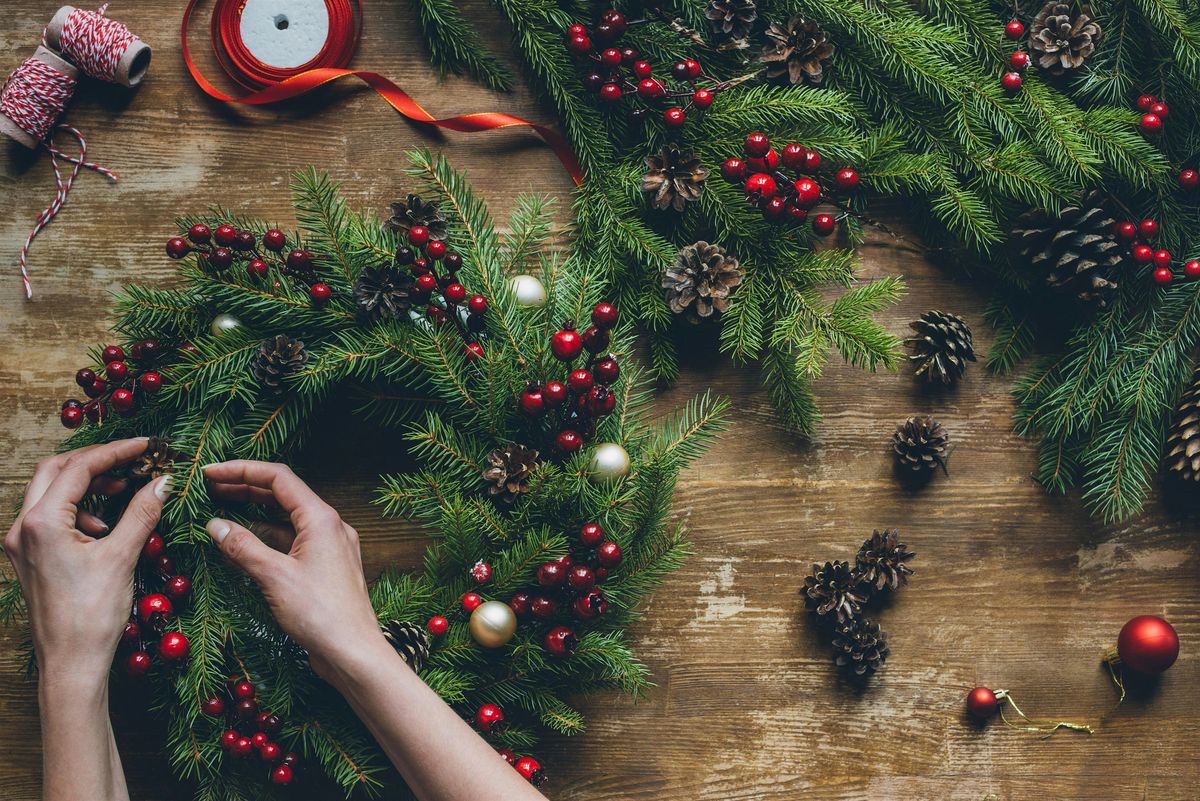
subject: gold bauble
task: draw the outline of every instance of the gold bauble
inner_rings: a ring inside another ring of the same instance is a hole
[[[595,446],[589,465],[589,474],[594,481],[605,483],[618,480],[628,475],[631,465],[630,456],[624,447],[617,443],[607,442]]]
[[[510,286],[518,306],[529,308],[533,308],[545,306],[547,299],[547,292],[541,281],[532,275],[522,274],[513,277],[510,281]]]
[[[224,333],[236,330],[241,327],[241,322],[231,314],[223,313],[217,315],[212,321],[210,325],[210,331],[213,336],[219,336]]]
[[[517,618],[510,606],[498,601],[485,601],[472,612],[469,622],[469,630],[476,642],[485,648],[498,648],[508,643],[514,635],[517,627]]]

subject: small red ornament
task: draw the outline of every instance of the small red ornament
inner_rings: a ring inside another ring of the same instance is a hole
[[[606,386],[610,386],[618,379],[620,372],[619,364],[614,356],[610,355],[595,363],[592,371],[597,382]]]
[[[662,83],[658,80],[654,78],[646,78],[639,81],[637,89],[638,94],[646,98],[657,98],[665,93],[665,89]]]
[[[1165,619],[1156,616],[1144,615],[1132,618],[1121,629],[1115,648],[1109,650],[1108,661],[1113,661],[1114,656],[1126,667],[1135,672],[1152,675],[1161,674],[1173,665],[1179,654],[1179,639],[1176,631]]]
[[[537,581],[540,586],[548,588],[555,587],[563,584],[567,578],[567,571],[556,562],[545,562],[537,570]]]
[[[1184,266],[1184,275],[1190,280],[1194,280],[1200,277],[1200,260],[1188,260]]]
[[[1152,239],[1157,235],[1159,226],[1156,220],[1148,218],[1142,220],[1138,225],[1138,234],[1144,239],[1148,240]]]
[[[748,200],[755,202],[771,198],[777,193],[778,189],[775,179],[771,176],[764,173],[755,173],[748,178],[743,187]]]
[[[543,638],[544,647],[553,656],[563,658],[572,656],[578,646],[578,638],[571,629],[565,626],[558,626],[549,630]]]
[[[442,616],[432,616],[427,623],[427,628],[430,633],[435,636],[440,636],[446,633],[449,627],[449,623],[448,619]]]
[[[312,269],[313,256],[309,251],[301,249],[293,249],[286,255],[286,264],[289,269],[301,272],[305,272]]]
[[[686,123],[686,115],[683,109],[672,107],[663,112],[663,123],[669,127],[676,128],[680,127]]]
[[[545,779],[545,774],[539,763],[534,759],[530,757],[522,757],[516,761],[514,767],[520,775],[534,785],[537,786],[543,783]]]
[[[807,208],[812,206],[819,202],[821,195],[821,189],[819,185],[815,180],[808,178],[802,178],[795,181],[793,185],[795,192],[794,203],[800,207]]]
[[[249,756],[253,750],[253,743],[250,737],[240,736],[232,745],[229,750],[233,756],[241,758]]]
[[[520,411],[528,416],[534,417],[540,415],[544,411],[545,403],[544,396],[541,388],[535,384],[529,384],[518,400],[518,407]]]
[[[579,451],[583,444],[582,436],[577,432],[571,429],[565,429],[557,435],[556,442],[557,447],[564,453],[574,453]]]
[[[136,650],[128,655],[125,661],[124,667],[127,674],[134,677],[144,676],[150,669],[152,662],[150,654],[143,650]]]
[[[583,348],[583,343],[581,337],[575,330],[573,322],[569,321],[563,324],[563,328],[555,333],[551,339],[551,351],[556,358],[562,361],[571,361],[579,355]]]
[[[143,596],[138,603],[138,617],[142,623],[149,623],[155,620],[165,619],[171,615],[173,608],[170,600],[164,594],[154,593]]]
[[[436,277],[429,273],[424,273],[416,277],[414,284],[418,291],[423,294],[431,293],[437,286],[437,281]]]
[[[86,389],[92,386],[96,380],[96,375],[94,371],[88,368],[81,368],[75,375],[75,383],[81,388]]]
[[[517,761],[517,756],[512,749],[501,747],[496,747],[496,753],[510,765],[515,765]]]
[[[607,349],[611,340],[611,334],[606,330],[594,326],[590,326],[580,334],[584,347],[591,353],[595,354]]]
[[[764,156],[758,157],[750,157],[746,158],[747,168],[755,172],[763,172],[770,173],[777,169],[779,160],[778,155],[773,148],[769,148]]]
[[[276,743],[267,741],[260,748],[260,757],[263,761],[271,763],[279,761],[283,754],[281,747]]]
[[[156,560],[163,554],[165,547],[165,540],[159,532],[152,531],[142,549],[142,556],[149,560]]]
[[[693,105],[700,109],[706,109],[710,107],[715,99],[715,95],[711,91],[704,89],[699,89],[693,93],[692,100]]]
[[[1131,241],[1137,237],[1138,231],[1137,225],[1131,221],[1123,221],[1115,224],[1114,231],[1119,238]]]
[[[623,556],[621,548],[615,541],[608,540],[601,543],[597,549],[597,560],[600,565],[610,569],[618,567],[622,560]]]
[[[196,244],[205,244],[210,241],[212,233],[209,227],[202,223],[197,223],[190,227],[187,235],[189,240]]]
[[[240,737],[240,734],[234,729],[227,729],[221,734],[220,742],[223,748],[230,749],[233,747]]]
[[[813,231],[819,236],[827,236],[833,233],[837,228],[836,220],[832,215],[823,213],[813,217],[812,222]]]
[[[299,755],[292,751],[288,751],[283,756],[281,760],[282,765],[293,766],[297,764],[299,760]]]
[[[588,370],[583,368],[572,371],[568,377],[567,385],[570,390],[577,393],[584,393],[591,389],[594,384],[593,374]]]
[[[237,231],[235,227],[227,223],[216,228],[214,232],[214,237],[217,244],[223,246],[227,247],[232,245],[236,239]]]
[[[476,361],[484,356],[485,352],[482,344],[475,342],[471,342],[464,345],[464,352],[468,361]]]
[[[265,248],[273,252],[281,252],[286,243],[286,238],[283,232],[278,229],[270,229],[265,232],[263,239],[263,243]]]
[[[282,725],[282,722],[279,717],[269,712],[264,711],[259,714],[256,720],[256,725],[261,732],[271,734],[279,731]]]
[[[470,576],[475,583],[481,585],[490,580],[492,573],[492,567],[486,562],[480,560],[473,565],[470,571]]]
[[[1030,62],[1030,58],[1028,52],[1017,50],[1010,55],[1009,63],[1012,68],[1019,71],[1027,68]]]
[[[786,212],[788,201],[782,197],[777,195],[768,200],[762,207],[762,212],[765,219],[772,222],[776,222],[782,218]]]
[[[549,619],[555,616],[558,611],[558,604],[554,599],[544,596],[534,596],[530,602],[530,611],[533,616],[542,619]]]
[[[803,163],[800,171],[810,175],[816,174],[821,166],[822,160],[820,155],[814,150],[810,149],[806,149],[804,155]]]
[[[1170,269],[1164,266],[1160,266],[1155,269],[1152,274],[1152,277],[1156,284],[1163,286],[1169,285],[1173,279],[1173,275]]]
[[[270,783],[280,786],[286,786],[293,780],[293,768],[288,764],[279,764],[273,768],[270,774]]]
[[[525,592],[518,592],[511,597],[508,604],[518,618],[525,617],[531,612],[531,598],[529,594]]]
[[[246,231],[239,231],[236,235],[233,244],[234,249],[241,251],[249,251],[254,249],[257,243],[256,238],[252,232]]]
[[[602,527],[596,523],[589,522],[584,524],[580,529],[579,538],[582,544],[591,547],[597,545],[605,539],[605,533]]]
[[[259,712],[259,707],[256,699],[252,698],[248,698],[242,700],[237,703],[235,711],[238,718],[245,721],[253,720]]]
[[[1143,244],[1137,244],[1131,250],[1131,256],[1136,263],[1143,264],[1148,264],[1152,261],[1154,250],[1147,245]]]
[[[107,362],[105,369],[105,373],[108,380],[114,382],[119,382],[125,379],[128,373],[128,367],[124,361],[118,360],[112,360]]]
[[[463,302],[466,298],[466,288],[461,284],[456,282],[450,284],[442,291],[445,298],[449,303],[458,304]]]
[[[1000,700],[992,690],[984,687],[977,687],[968,692],[966,704],[968,712],[977,719],[984,720],[989,718],[996,714],[1000,707]]]
[[[225,701],[219,696],[212,696],[204,701],[201,705],[201,709],[202,713],[208,716],[213,717],[219,716],[223,714],[225,710]]]
[[[138,644],[140,637],[140,626],[136,621],[131,619],[125,623],[120,640],[120,645],[128,647],[132,647]]]
[[[721,169],[721,175],[727,181],[736,183],[741,181],[745,178],[746,172],[746,164],[742,159],[734,158],[730,158],[723,163]]]
[[[233,253],[229,248],[223,247],[215,247],[208,255],[208,261],[214,268],[222,270],[229,268],[233,262]]]
[[[571,589],[577,592],[582,593],[591,589],[595,584],[595,576],[593,570],[585,565],[575,565],[567,572],[567,582]]]
[[[615,48],[608,48],[601,52],[599,58],[601,64],[607,67],[612,68],[620,66],[622,59],[620,51]]]
[[[1016,40],[1021,38],[1025,32],[1025,26],[1019,20],[1013,19],[1006,24],[1005,29],[1005,36],[1011,40]]]
[[[1150,113],[1146,113],[1141,118],[1139,124],[1143,131],[1149,133],[1156,133],[1161,130],[1162,124],[1162,118],[1156,114]]]
[[[485,313],[488,307],[488,302],[486,297],[482,295],[473,295],[468,299],[467,304],[468,309],[471,314],[478,315]]]
[[[799,170],[803,167],[806,152],[806,148],[798,144],[793,143],[785,146],[781,152],[781,161],[786,168],[794,170]]]
[[[1153,253],[1153,263],[1159,267],[1166,267],[1170,265],[1172,258],[1170,252],[1164,249],[1159,249]]]
[[[479,594],[472,592],[466,592],[461,599],[461,608],[465,613],[470,614],[483,603],[483,599]]]
[[[122,347],[117,345],[109,345],[102,350],[101,357],[101,361],[105,363],[114,362],[121,362],[126,359],[126,355]]]
[[[1014,71],[1010,71],[1003,74],[1000,81],[1003,88],[1009,92],[1014,92],[1020,89],[1022,84],[1022,78],[1019,72]]]
[[[1153,105],[1157,102],[1157,98],[1153,95],[1147,94],[1143,94],[1138,97],[1136,103],[1138,110],[1145,112],[1150,111],[1152,105]]]
[[[160,374],[154,371],[149,371],[142,374],[139,378],[138,382],[141,389],[150,394],[156,393],[162,387],[162,379]]]
[[[591,48],[591,40],[585,35],[573,35],[568,38],[567,47],[572,53],[579,54],[587,53]]]
[[[619,318],[619,312],[613,304],[606,302],[600,302],[595,305],[591,313],[591,318],[593,325],[602,330],[611,330],[616,326]]]
[[[643,60],[639,60],[634,63],[631,68],[634,75],[638,80],[651,77],[652,73],[652,67],[650,63]]]
[[[835,175],[835,184],[840,188],[844,190],[852,190],[858,185],[860,178],[857,172],[851,168],[844,168]]]
[[[187,576],[177,575],[171,578],[166,582],[165,587],[166,594],[176,601],[180,601],[186,598],[190,594],[191,586],[190,580]]]
[[[191,247],[185,239],[178,237],[173,237],[166,242],[166,254],[173,259],[182,259],[191,252]]]
[[[440,260],[446,255],[447,249],[445,242],[437,240],[430,240],[424,249],[429,259]]]
[[[190,648],[189,640],[184,634],[177,632],[167,632],[159,643],[159,651],[165,660],[173,662],[180,662],[187,658]]]
[[[63,426],[69,429],[74,429],[79,427],[84,421],[84,414],[81,407],[70,406],[62,409],[60,413],[60,421]]]
[[[574,611],[580,620],[592,620],[607,612],[607,596],[600,589],[593,589],[577,597],[573,605]]]
[[[310,286],[310,295],[313,301],[320,303],[327,301],[331,297],[332,291],[328,285],[322,282],[316,282]]]
[[[550,407],[555,407],[559,405],[566,399],[567,393],[567,388],[562,382],[556,381],[550,381],[545,384],[542,391],[545,404]]]
[[[255,733],[251,736],[251,740],[254,747],[260,749],[269,742],[268,735],[264,732],[260,731]]]
[[[770,142],[768,138],[764,133],[754,132],[746,135],[743,145],[745,154],[752,157],[761,157],[765,155],[770,148]]]
[[[621,98],[623,93],[621,87],[615,83],[606,83],[600,87],[599,96],[602,101],[610,103],[615,102]]]
[[[409,228],[408,233],[408,239],[410,243],[419,247],[424,245],[430,241],[430,232],[425,226],[415,225]]]
[[[1169,117],[1169,110],[1168,105],[1160,101],[1151,105],[1149,109],[1149,113],[1153,114],[1162,119]]]
[[[478,708],[474,718],[475,729],[483,733],[497,733],[503,729],[504,715],[500,706],[489,703],[482,705]]]
[[[232,693],[235,698],[241,700],[252,699],[256,691],[254,686],[250,681],[243,680],[235,682],[232,688]]]

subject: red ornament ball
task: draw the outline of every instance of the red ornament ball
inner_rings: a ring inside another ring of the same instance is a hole
[[[594,378],[592,372],[586,369],[581,368],[571,372],[568,377],[567,385],[571,391],[578,393],[584,393],[591,389],[594,384]]]
[[[619,318],[619,312],[613,304],[606,302],[600,302],[595,305],[591,314],[591,318],[593,325],[603,330],[610,330],[616,326]]]
[[[151,657],[149,653],[143,650],[136,650],[128,655],[124,663],[124,667],[127,674],[134,677],[140,677],[145,675],[149,670],[152,664]]]
[[[968,712],[973,716],[981,720],[989,718],[998,712],[1000,705],[1000,701],[992,690],[984,687],[975,687],[968,694],[966,703]]]
[[[752,157],[760,157],[765,156],[770,149],[770,142],[768,138],[765,134],[757,132],[746,134],[743,145],[745,154]]]
[[[602,101],[609,103],[615,102],[621,98],[623,93],[621,87],[615,83],[605,83],[600,87],[599,96]]]
[[[209,227],[201,222],[190,226],[187,236],[190,241],[196,244],[205,244],[210,241],[212,233]]]
[[[1162,119],[1168,118],[1169,113],[1169,109],[1166,103],[1160,102],[1156,102],[1150,106],[1149,113],[1157,116]]]
[[[270,774],[270,783],[280,786],[286,786],[293,780],[293,768],[287,764],[279,764],[273,768]]]
[[[537,570],[537,580],[539,585],[546,588],[550,588],[562,585],[567,580],[567,571],[560,565],[556,562],[545,562]]]
[[[161,389],[162,383],[162,379],[160,374],[154,371],[149,371],[140,376],[138,382],[141,389],[148,393],[152,394]]]
[[[293,249],[286,255],[286,266],[290,269],[303,272],[312,269],[312,263],[313,259],[312,255],[309,251],[300,249]]]
[[[567,41],[567,47],[570,52],[577,54],[583,54],[588,52],[591,48],[591,42],[588,36],[580,34],[570,35]]]
[[[529,594],[525,592],[518,592],[511,597],[508,604],[518,618],[522,618],[528,615],[531,610],[531,598]]]
[[[1156,133],[1161,130],[1162,124],[1162,117],[1153,113],[1146,113],[1141,118],[1139,124],[1142,130],[1147,133]]]
[[[496,747],[496,753],[510,765],[515,765],[517,761],[517,756],[512,749],[501,747]]]
[[[143,596],[137,603],[139,620],[143,623],[148,623],[156,619],[164,619],[170,616],[173,610],[172,602],[164,594],[154,593]]]
[[[1148,240],[1152,239],[1157,235],[1159,226],[1156,220],[1148,218],[1142,220],[1138,225],[1138,232],[1141,238]]]
[[[181,575],[176,575],[167,581],[165,585],[165,590],[167,595],[177,601],[183,600],[190,594],[191,586],[190,580],[187,576]]]
[[[219,716],[223,714],[225,710],[225,701],[219,696],[212,696],[204,701],[201,705],[201,709],[202,713],[208,716],[213,717]]]
[[[620,51],[615,48],[608,48],[600,53],[599,60],[602,65],[611,69],[619,66],[622,62],[622,56]]]
[[[432,292],[437,286],[437,279],[431,274],[427,272],[416,277],[415,282],[415,286],[420,293],[427,294]]]
[[[470,614],[483,603],[483,599],[479,594],[472,592],[468,592],[463,595],[461,599],[461,608],[465,613]]]
[[[1138,97],[1136,104],[1138,110],[1145,112],[1150,111],[1151,107],[1157,102],[1157,98],[1153,95],[1147,94],[1143,94]]]
[[[470,570],[471,579],[477,584],[483,584],[490,580],[492,573],[492,567],[486,562],[480,560],[475,563]]]
[[[321,303],[326,301],[331,297],[332,291],[328,285],[322,282],[318,282],[310,285],[310,297],[316,302]]]
[[[595,363],[593,371],[596,381],[602,385],[609,386],[614,383],[618,379],[620,372],[619,364],[613,356],[609,355]]]
[[[448,302],[455,304],[463,303],[467,296],[465,286],[456,282],[448,285],[443,291],[443,295]]]
[[[446,633],[449,627],[449,622],[447,618],[443,616],[432,616],[427,623],[427,628],[430,633],[435,636],[440,636]]]
[[[763,173],[755,173],[746,180],[744,187],[747,198],[752,202],[769,199],[777,193],[778,189],[775,179],[770,175]]]
[[[643,60],[639,60],[632,65],[631,70],[634,76],[639,80],[651,77],[652,73],[652,67],[650,63]]]
[[[639,81],[637,89],[638,94],[646,98],[657,98],[665,93],[665,89],[662,83],[658,80],[654,78],[646,78]]]
[[[269,740],[268,735],[264,732],[260,731],[253,734],[251,737],[252,744],[257,748],[261,749]]]
[[[590,547],[595,546],[602,542],[605,537],[605,533],[603,529],[599,524],[590,522],[585,524],[580,528],[579,538],[581,543]]]
[[[778,166],[779,160],[777,152],[771,147],[762,157],[748,157],[746,160],[747,168],[755,172],[761,172],[770,173],[776,170]]]
[[[853,190],[858,184],[860,179],[858,174],[853,168],[844,168],[837,173],[835,177],[835,184],[840,188],[844,190]]]
[[[815,234],[823,237],[832,234],[836,229],[837,225],[836,220],[833,215],[824,213],[813,216],[812,223],[812,227]]]
[[[1166,267],[1170,265],[1172,258],[1170,252],[1164,249],[1159,249],[1153,253],[1153,263],[1159,267]]]
[[[558,604],[554,599],[544,596],[534,596],[530,602],[530,611],[532,615],[540,619],[549,619],[555,616],[558,611]]]
[[[495,704],[488,703],[480,706],[475,714],[474,723],[476,729],[483,733],[491,733],[500,731],[503,728],[504,716],[502,708]]]
[[[610,569],[615,568],[620,565],[623,557],[622,551],[620,547],[615,541],[608,540],[603,542],[598,546],[596,555],[598,563],[602,566]]]
[[[86,389],[91,387],[96,382],[96,375],[94,371],[88,368],[81,368],[75,375],[75,383],[81,388]]]
[[[545,774],[539,763],[534,759],[530,757],[522,757],[516,761],[514,767],[518,773],[532,784],[537,786],[543,783],[545,779]]]
[[[173,259],[182,259],[191,252],[191,248],[185,239],[179,237],[175,237],[168,240],[166,244],[166,254]]]
[[[569,571],[567,575],[567,582],[571,589],[580,593],[590,590],[595,584],[595,575],[593,570],[585,565],[575,565]]]
[[[563,658],[573,655],[578,646],[578,638],[571,629],[565,626],[558,626],[549,630],[543,638],[544,647],[553,656]]]
[[[223,748],[227,749],[231,749],[241,736],[239,732],[234,729],[227,729],[221,734],[220,742]]]
[[[1170,623],[1160,617],[1145,615],[1132,618],[1122,628],[1117,640],[1117,651],[1123,665],[1136,672],[1148,674],[1160,674],[1172,666],[1176,660],[1179,652],[1179,639],[1177,633]]]
[[[60,421],[63,426],[68,429],[74,429],[79,427],[84,422],[84,414],[81,407],[70,406],[62,409],[60,413]]]
[[[120,640],[120,645],[131,647],[138,644],[140,637],[140,626],[136,621],[131,619],[125,623]]]
[[[556,436],[556,445],[560,451],[568,454],[577,452],[582,448],[583,442],[582,436],[578,432],[571,429],[564,429]]]
[[[419,246],[427,244],[430,240],[430,232],[426,227],[418,225],[414,225],[408,229],[408,241],[414,245]]]
[[[248,681],[243,680],[235,682],[232,688],[232,693],[235,698],[240,700],[251,699],[254,697],[256,691],[254,685]]]
[[[241,251],[248,251],[253,250],[257,243],[256,238],[252,232],[246,231],[239,231],[236,235],[233,245],[234,249]]]
[[[471,314],[478,315],[485,313],[488,307],[488,302],[486,297],[482,295],[472,295],[467,302],[468,309]]]
[[[730,158],[723,163],[721,169],[721,175],[726,181],[733,182],[738,182],[744,180],[746,173],[746,164],[742,159],[734,158]]]
[[[542,391],[546,406],[555,407],[561,404],[567,398],[567,388],[562,382],[556,381],[550,381],[545,384]]]
[[[260,748],[260,758],[264,761],[272,763],[279,761],[283,754],[281,747],[276,743],[267,741]]]
[[[237,236],[237,231],[235,227],[227,223],[216,228],[214,232],[214,237],[217,244],[226,247],[233,245]]]
[[[1012,53],[1009,60],[1009,63],[1012,69],[1020,71],[1026,69],[1030,62],[1030,58],[1027,52],[1018,50]]]
[[[1200,277],[1200,260],[1190,260],[1185,263],[1184,270],[1185,276],[1190,280],[1194,280]]]
[[[810,175],[816,174],[820,167],[822,162],[821,156],[814,150],[810,149],[806,149],[804,155],[803,163],[800,171]]]
[[[184,634],[177,632],[167,632],[159,643],[159,651],[165,660],[173,662],[183,661],[187,658],[190,648],[189,640]]]
[[[554,356],[561,361],[571,361],[579,355],[583,348],[583,343],[579,333],[575,331],[573,323],[566,323],[561,330],[557,331],[551,338],[551,350]]]
[[[793,201],[797,206],[804,208],[808,208],[818,203],[821,197],[821,189],[819,185],[815,180],[808,178],[801,178],[794,182],[793,187],[795,194]]]
[[[1173,275],[1170,269],[1164,266],[1160,266],[1155,269],[1152,274],[1152,277],[1156,284],[1163,286],[1169,285],[1173,279]]]
[[[263,241],[264,247],[273,252],[281,252],[286,243],[286,238],[283,232],[278,229],[270,229],[264,233]]]
[[[1123,221],[1115,224],[1114,228],[1114,232],[1119,238],[1131,241],[1137,237],[1138,233],[1138,228],[1136,224],[1131,221]]]
[[[583,620],[592,620],[607,612],[607,597],[600,589],[592,589],[576,598],[573,607],[577,617]]]
[[[1001,85],[1006,91],[1013,92],[1019,90],[1022,84],[1022,78],[1019,72],[1014,71],[1010,71],[1003,74],[1001,78]]]
[[[1193,189],[1200,185],[1200,174],[1194,169],[1187,168],[1181,171],[1178,176],[1178,183],[1181,188],[1188,189]]]
[[[464,344],[464,352],[468,361],[476,361],[484,356],[485,352],[482,344],[475,342]]]
[[[686,115],[682,108],[668,108],[663,115],[664,124],[669,127],[676,128],[681,127],[686,121]]]
[[[444,241],[432,240],[425,246],[425,251],[428,257],[435,260],[440,260],[445,257],[447,250],[447,246]]]
[[[125,379],[128,374],[128,367],[124,361],[117,359],[108,360],[105,369],[106,378],[110,381],[119,382]]]
[[[518,400],[518,407],[520,411],[528,416],[535,417],[543,413],[545,404],[543,392],[536,384],[532,384],[527,387]]]
[[[235,710],[237,717],[242,720],[248,721],[254,719],[257,715],[259,711],[259,707],[257,701],[251,697],[238,702]]]
[[[699,89],[693,93],[692,98],[693,105],[700,109],[706,109],[711,106],[715,98],[714,92],[704,89]]]
[[[1148,245],[1142,244],[1138,244],[1133,247],[1131,251],[1132,258],[1136,263],[1143,264],[1148,264],[1152,261],[1154,252]]]
[[[1021,38],[1025,32],[1025,26],[1019,20],[1013,19],[1006,24],[1005,29],[1005,36],[1011,40],[1016,40]]]

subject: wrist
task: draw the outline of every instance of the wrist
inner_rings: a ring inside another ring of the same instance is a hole
[[[401,668],[406,669],[404,661],[390,644],[380,634],[350,648],[340,649],[322,656],[314,666],[322,677],[345,697],[350,698],[369,685],[376,676],[398,673]]]
[[[52,664],[50,665],[39,665],[38,684],[39,701],[43,707],[61,702],[74,705],[99,706],[107,704],[108,691],[107,672],[97,674],[92,671],[73,669],[69,666]]]

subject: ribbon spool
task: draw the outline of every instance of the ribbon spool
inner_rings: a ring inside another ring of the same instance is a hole
[[[351,75],[363,81],[399,113],[410,120],[460,132],[485,131],[517,126],[528,126],[549,145],[578,186],[582,181],[582,169],[564,138],[553,129],[501,112],[485,112],[440,119],[434,117],[391,80],[374,72],[346,69],[357,49],[363,16],[357,0],[215,0],[211,25],[212,47],[223,73],[250,93],[237,97],[221,91],[202,74],[191,57],[187,39],[188,24],[200,0],[189,0],[183,16],[181,36],[185,63],[196,84],[209,96],[220,101],[250,105],[263,105],[294,98],[340,78]],[[296,43],[296,51],[285,57],[277,56],[289,41]],[[315,54],[301,65],[296,63],[315,50]],[[300,29],[303,36],[290,34],[294,26]],[[319,30],[325,30],[325,36],[317,46]],[[327,22],[327,30],[320,27],[322,19]]]
[[[137,86],[146,75],[151,58],[151,48],[121,23],[106,17],[107,3],[94,12],[69,6],[60,7],[43,32],[43,44],[62,53],[90,77],[128,87]]]

